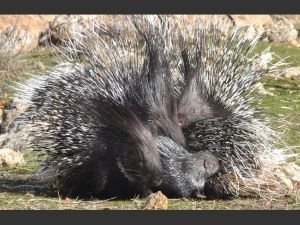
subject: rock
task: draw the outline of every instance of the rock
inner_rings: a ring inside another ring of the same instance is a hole
[[[7,108],[8,109],[3,110],[3,120],[1,125],[0,144],[0,148],[3,148],[12,149],[15,151],[20,151],[27,150],[27,144],[26,140],[30,140],[29,132],[26,126],[20,125],[17,123],[12,125],[12,123],[16,117],[20,115],[22,113],[27,109],[28,105],[22,103],[17,101],[17,99],[14,99],[12,103],[11,102]],[[11,125],[11,129],[9,133],[7,128]]]
[[[287,188],[288,192],[290,192],[291,193],[294,189],[293,184],[290,178],[285,175],[282,171],[282,170],[278,168],[278,169],[275,170],[275,175],[279,182]]]
[[[231,17],[235,25],[240,26],[254,26],[255,29],[257,33],[262,33],[265,31],[265,27],[271,26],[274,24],[272,19],[271,16],[267,15],[230,15],[230,19]]]
[[[300,67],[288,67],[290,68],[286,68],[282,70],[280,74],[282,75],[280,76],[287,78],[296,77],[300,77]]]
[[[26,125],[23,125],[15,124],[9,132],[4,133],[0,135],[0,148],[4,148],[13,149],[14,151],[23,152],[27,152],[32,150],[32,148],[27,144],[35,140],[30,134],[30,132],[34,129],[30,124]]]
[[[22,165],[25,164],[25,161],[22,153],[14,151],[10,149],[0,149],[0,167],[14,167],[18,165]]]
[[[225,15],[176,15],[173,17],[177,17],[178,19],[182,19],[186,21],[188,25],[190,25],[189,24],[194,26],[194,23],[198,20],[204,21],[204,22],[208,20],[214,20],[223,21],[232,25],[233,25],[232,20],[229,16]]]
[[[32,34],[31,34],[24,29],[17,27],[8,27],[0,33],[0,40],[1,52],[2,52],[7,55],[11,55],[12,56],[19,53],[20,52],[32,43],[32,38],[33,40]]]
[[[4,35],[8,33],[15,28],[22,38],[18,39],[17,49],[21,46],[24,47],[24,50],[29,50],[38,46],[47,46],[49,43],[58,44],[68,36],[72,37],[73,32],[93,19],[103,22],[110,28],[113,23],[116,33],[126,31],[123,22],[125,15],[115,15],[111,16],[105,15],[0,15],[0,32]],[[279,42],[288,43],[299,48],[298,35],[300,28],[300,15],[234,15],[174,15],[173,17],[185,20],[187,27],[199,19],[206,20],[210,17],[220,20],[227,21],[231,25],[235,24],[239,26],[253,26],[254,30],[253,34],[265,32],[267,40],[274,42]]]
[[[269,67],[270,63],[271,62],[273,58],[272,53],[268,52],[266,53],[261,55],[260,58],[259,64],[257,69],[267,69]]]
[[[293,43],[295,46],[295,42],[297,42],[298,36],[298,32],[290,21],[284,17],[279,15],[273,15],[271,16],[274,22],[274,24],[267,27],[266,30],[266,35],[268,39],[270,42],[281,43]]]
[[[30,50],[36,47],[37,47],[38,42],[38,38],[41,32],[41,31],[45,30],[48,26],[49,21],[52,21],[55,16],[53,15],[0,15],[0,32],[3,35],[8,32],[13,30],[14,28],[19,32],[15,32],[15,34],[19,33],[20,40],[18,40],[18,46],[22,46],[22,50]]]
[[[22,113],[28,108],[28,106],[27,104],[23,104],[15,101],[14,99],[13,102],[9,105],[8,109],[5,109],[3,115],[4,113],[3,117],[4,119],[3,124],[2,126],[4,131],[6,131],[5,127],[9,126],[14,119]]]
[[[258,94],[263,95],[267,95],[274,96],[274,94],[270,92],[265,89],[262,83],[258,82],[256,84],[252,85],[251,90],[257,93]]]
[[[123,22],[126,16],[110,16],[102,15],[104,16],[96,15],[60,15],[55,17],[53,21],[49,23],[49,27],[40,33],[39,40],[38,42],[39,46],[47,46],[50,44],[56,45],[60,45],[62,42],[67,41],[73,38],[76,32],[85,27],[93,20],[99,21],[109,27],[114,23],[114,28],[118,33],[118,30],[124,30],[125,28]]]
[[[166,196],[162,194],[163,193],[159,191],[155,193],[153,193],[147,198],[146,205],[144,209],[147,210],[159,210],[168,209],[168,200]]]
[[[290,15],[286,16],[280,15],[228,15],[233,21],[235,25],[242,26],[253,26],[256,32],[264,35],[262,36],[268,41],[278,43],[287,43],[293,46],[300,47],[298,40],[298,35],[300,28],[300,20],[299,16]]]
[[[77,31],[80,27],[78,26],[82,26],[83,21],[83,17],[78,15],[59,15],[54,18],[53,21],[49,22],[49,26],[43,31],[40,33],[38,43],[39,46],[47,46],[51,44],[56,45],[60,45],[63,41],[67,40],[73,36],[74,31]],[[90,16],[93,18],[96,16]]]
[[[286,165],[282,167],[282,170],[285,175],[291,180],[293,187],[294,192],[299,193],[300,191],[300,167],[294,163],[287,163]]]
[[[118,35],[120,37],[130,37],[130,33],[127,32],[127,27],[125,27],[124,21],[127,17],[123,15],[112,15],[114,16],[102,15],[60,15],[55,17],[53,21],[49,23],[49,27],[43,31],[40,35],[39,40],[39,46],[47,46],[51,43],[55,45],[60,45],[64,41],[71,39],[75,36],[73,35],[77,32],[88,23],[93,20],[99,21],[107,26],[114,35]],[[174,18],[185,21],[184,25],[193,27],[195,27],[191,25],[199,19],[205,21],[210,17],[212,17],[219,20],[228,22],[229,25],[233,25],[230,19],[227,15],[219,15],[215,16],[207,15],[175,15]]]
[[[300,15],[280,15],[285,18],[291,23],[294,25],[295,29],[300,30]]]
[[[43,71],[47,68],[46,67],[41,61],[38,61],[34,63],[34,67],[39,70],[42,71]]]
[[[297,40],[293,39],[289,39],[291,40],[287,40],[287,44],[288,44],[295,47],[300,47],[300,44]]]

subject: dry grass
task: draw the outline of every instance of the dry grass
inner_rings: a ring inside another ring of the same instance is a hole
[[[64,210],[68,209],[73,210],[112,210],[116,209],[121,210],[139,210],[143,209],[147,200],[138,198],[124,201],[115,199],[101,200],[94,199],[88,200],[73,199],[67,198],[63,199],[59,197],[53,198],[37,196],[30,194],[25,194],[1,192],[0,195],[0,209],[19,209],[40,210],[44,209],[53,210],[55,209]],[[229,210],[252,209],[257,209],[261,210],[266,209],[271,209],[275,210],[280,209],[284,210],[287,209],[300,209],[300,202],[298,198],[284,197],[281,199],[261,199],[239,198],[224,200],[199,200],[177,199],[169,199],[169,210]]]
[[[0,74],[2,75],[6,75],[18,69],[18,62],[17,58],[22,52],[26,38],[26,31],[21,31],[23,30],[18,29],[17,25],[18,21],[11,27],[9,27],[0,33]]]

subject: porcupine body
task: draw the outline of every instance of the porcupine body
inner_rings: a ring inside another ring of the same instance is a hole
[[[188,149],[197,152],[205,149],[217,157],[220,161],[220,172],[207,183],[205,192],[210,195],[225,197],[231,195],[261,195],[259,173],[267,166],[263,160],[267,155],[271,159],[272,153],[277,151],[274,146],[276,136],[274,131],[264,122],[255,118],[256,109],[252,107],[253,99],[248,96],[251,85],[264,75],[275,70],[281,63],[272,64],[270,59],[263,57],[268,53],[268,49],[256,55],[251,55],[260,35],[251,36],[251,29],[235,27],[228,29],[228,24],[214,20],[196,23],[200,27],[194,27],[192,35],[184,34],[185,30],[179,38],[179,42],[182,60],[181,69],[183,75],[181,87],[181,93],[178,103],[178,121],[184,132]]]
[[[55,184],[62,194],[83,195],[100,195],[105,192],[111,195],[129,194],[133,188],[133,193],[149,194],[151,187],[159,185],[162,177],[162,190],[174,189],[172,195],[185,197],[196,196],[203,189],[206,179],[216,173],[218,169],[218,160],[210,154],[204,152],[193,154],[188,152],[180,145],[184,143],[181,132],[174,118],[176,119],[176,104],[167,88],[172,89],[167,79],[159,79],[167,76],[154,76],[167,71],[167,67],[163,67],[165,61],[158,57],[157,43],[148,40],[146,46],[146,53],[142,57],[136,45],[131,46],[114,39],[107,40],[102,38],[94,30],[80,31],[78,38],[63,50],[71,64],[61,64],[62,67],[73,67],[70,72],[64,73],[60,70],[53,70],[44,80],[38,87],[33,87],[29,100],[31,105],[28,110],[19,117],[18,121],[32,123],[31,135],[35,136],[32,146],[45,154],[47,158],[43,163],[39,173],[49,180],[50,184]],[[164,169],[161,172],[160,163]],[[161,159],[157,157],[159,152]]]
[[[118,180],[137,188],[136,193],[146,194],[148,190],[161,182],[161,164],[155,141],[151,131],[142,123],[134,113],[123,104],[122,100],[126,101],[126,95],[120,92],[116,98],[111,97],[110,88],[101,89],[101,81],[108,85],[108,81],[102,80],[100,76],[91,77],[89,73],[83,73],[78,69],[73,74],[59,74],[55,77],[53,72],[45,84],[35,91],[31,99],[32,105],[22,116],[23,118],[33,120],[33,127],[31,135],[38,136],[32,145],[36,150],[45,151],[47,157],[42,166],[40,172],[45,178],[49,178],[50,184],[54,180],[61,193],[66,195],[71,194],[79,195],[83,193],[96,195],[102,192],[106,185],[110,180],[111,172]],[[115,85],[118,80],[113,80]],[[126,191],[126,186],[122,186]]]

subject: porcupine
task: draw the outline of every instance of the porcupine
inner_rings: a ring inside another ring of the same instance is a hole
[[[194,154],[187,152],[180,144],[184,142],[181,137],[176,122],[169,123],[171,128],[175,127],[175,133],[165,125],[168,119],[172,120],[176,115],[176,110],[158,104],[164,101],[158,99],[158,92],[151,90],[155,85],[166,80],[156,80],[155,74],[160,74],[163,63],[156,59],[158,48],[151,49],[155,42],[147,41],[147,53],[144,58],[139,55],[138,46],[131,46],[127,47],[118,40],[111,39],[111,43],[99,37],[98,33],[89,31],[80,33],[79,37],[67,47],[67,51],[63,50],[68,56],[74,67],[74,71],[66,74],[53,70],[40,86],[33,88],[30,99],[31,105],[28,110],[19,117],[17,121],[26,122],[34,121],[32,132],[36,139],[32,146],[46,153],[47,158],[44,162],[40,171],[53,179],[58,182],[58,189],[64,194],[72,193],[77,195],[82,193],[96,195],[105,191],[115,195],[119,186],[123,189],[127,179],[141,192],[147,195],[150,187],[158,184],[160,180],[160,166],[158,162],[155,148],[157,143],[162,161],[162,190],[174,189],[172,195],[189,197],[196,196],[203,188],[206,179],[218,171],[218,160],[210,154],[201,152]],[[166,100],[173,100],[171,95],[161,96]],[[134,53],[134,60],[130,62],[130,53]],[[151,77],[155,78],[151,86]],[[164,87],[171,88],[170,83]],[[172,184],[165,183],[171,180]],[[171,169],[176,170],[176,175]],[[175,183],[178,187],[174,188]]]
[[[256,55],[250,56],[260,36],[251,34],[251,28],[231,27],[226,23],[215,20],[197,21],[198,27],[193,26],[191,35],[182,25],[183,30],[179,36],[179,43],[182,62],[180,66],[183,75],[179,86],[180,92],[178,103],[178,123],[183,129],[186,139],[187,146],[190,151],[196,152],[204,149],[210,152],[220,160],[220,170],[218,174],[208,181],[205,190],[205,194],[221,197],[233,195],[260,195],[264,192],[260,188],[260,182],[258,176],[259,171],[266,165],[261,161],[266,155],[271,161],[272,151],[276,154],[276,150],[274,146],[276,135],[274,131],[269,127],[265,121],[259,120],[254,116],[259,110],[252,107],[254,99],[249,97],[250,86],[267,73],[275,71],[278,66],[282,65],[282,61],[272,64],[270,59],[263,58],[270,51],[268,49]]]

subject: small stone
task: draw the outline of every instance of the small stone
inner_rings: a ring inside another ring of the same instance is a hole
[[[45,65],[42,63],[42,62],[38,61],[34,63],[34,67],[37,69],[42,71],[46,69]]]
[[[288,178],[280,169],[276,169],[275,171],[275,175],[280,183],[286,187],[289,192],[292,192],[294,188],[293,189],[293,184],[291,180],[291,179]]]
[[[253,85],[252,85],[251,89],[258,94],[263,95],[268,95],[273,96],[275,95],[271,92],[267,91],[264,87],[262,83],[259,82],[255,84]]]
[[[300,47],[300,43],[295,39],[290,39],[286,42],[290,45],[296,47]]]
[[[269,65],[273,58],[272,54],[269,52],[266,53],[261,55],[260,58],[259,68],[261,69],[265,69],[268,68]]]
[[[0,149],[0,167],[14,167],[18,165],[22,165],[25,164],[25,161],[22,153],[14,151],[14,150],[5,148],[7,149]]]
[[[146,205],[144,209],[147,210],[163,210],[168,209],[168,200],[166,196],[161,193],[163,192],[159,191],[155,193],[153,193],[147,198]]]
[[[297,165],[293,163],[289,163],[284,167],[284,171],[289,175],[291,180],[293,184],[294,190],[297,194],[298,193],[300,192],[300,167]]]
[[[283,69],[281,74],[282,74],[281,76],[286,78],[299,77],[300,77],[300,67],[288,67],[290,68]]]

